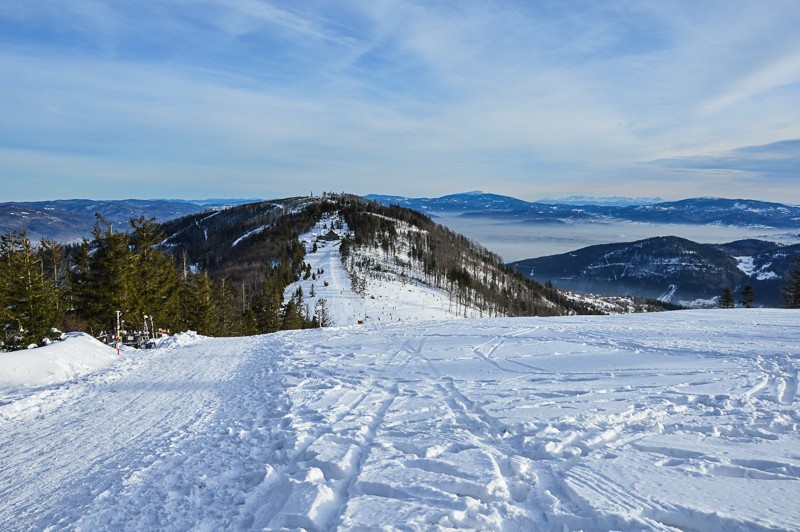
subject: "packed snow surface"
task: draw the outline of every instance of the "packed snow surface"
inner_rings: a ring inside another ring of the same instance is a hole
[[[180,336],[156,350],[125,353],[111,366],[53,388],[3,399],[0,420],[0,529],[148,530],[153,529],[440,529],[459,528],[517,530],[759,530],[796,529],[800,519],[800,446],[797,392],[800,358],[800,324],[797,311],[742,309],[595,317],[488,319],[364,325],[228,339]]]

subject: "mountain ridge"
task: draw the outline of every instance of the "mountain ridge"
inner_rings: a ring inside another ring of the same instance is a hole
[[[127,226],[129,219],[141,216],[148,218],[155,217],[159,222],[195,213],[252,201],[248,199],[234,199],[228,200],[216,199],[194,200],[170,199],[143,199],[97,200],[76,198],[72,199],[0,203],[0,231],[26,231],[32,240],[47,238],[63,242],[72,242],[88,236],[96,219],[95,214],[99,214],[108,221],[117,226]]]
[[[721,244],[702,244],[683,238],[670,236],[644,239],[631,242],[606,244],[585,247],[567,253],[512,262],[510,266],[525,275],[543,282],[551,282],[557,288],[582,292],[593,292],[605,295],[631,295],[654,298],[683,305],[713,305],[715,297],[727,287],[737,293],[746,285],[752,286],[756,294],[755,304],[761,306],[782,306],[781,288],[783,277],[791,268],[793,257],[800,254],[800,244],[782,246],[773,242],[750,239]]]
[[[375,298],[376,294],[364,293],[363,288],[373,281],[390,277],[400,285],[410,282],[426,284],[447,294],[456,314],[474,315],[549,315],[594,312],[589,306],[568,300],[564,295],[520,275],[505,266],[498,255],[434,222],[424,214],[397,206],[387,207],[356,196],[341,194],[327,194],[322,197],[296,197],[237,206],[212,213],[197,213],[164,223],[161,227],[166,235],[162,246],[195,268],[207,271],[211,277],[226,276],[246,294],[257,294],[265,280],[265,268],[272,269],[288,255],[292,256],[294,276],[307,270],[306,281],[316,269],[303,256],[324,246],[337,245],[355,289],[362,297]],[[308,236],[319,221],[335,215],[328,223],[347,228],[344,234],[332,237],[334,244],[319,242]]]
[[[708,225],[723,225],[791,229],[800,229],[800,207],[786,204],[756,200],[702,197],[648,204],[620,205],[603,205],[531,202],[508,196],[486,193],[481,194],[461,193],[434,198],[415,198],[370,194],[364,197],[386,205],[398,204],[433,215],[448,213],[467,217],[497,219],[530,223],[545,223],[585,221],[598,222],[638,222],[668,224]]]

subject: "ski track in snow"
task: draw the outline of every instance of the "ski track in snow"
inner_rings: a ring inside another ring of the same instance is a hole
[[[0,530],[55,529],[200,529],[371,529],[379,526],[409,530],[447,528],[514,530],[734,530],[794,529],[800,521],[800,463],[797,402],[800,334],[796,312],[754,309],[605,317],[485,319],[356,326],[228,339],[201,339],[195,344],[141,353],[135,363],[81,379],[28,399],[28,413],[0,420]]]

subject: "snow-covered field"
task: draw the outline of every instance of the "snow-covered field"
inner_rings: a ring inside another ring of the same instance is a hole
[[[800,520],[800,447],[797,391],[800,362],[800,315],[795,311],[744,309],[595,317],[460,320],[354,326],[230,339],[180,336],[155,351],[127,351],[109,366],[60,384],[19,388],[0,397],[0,529],[150,530],[155,529],[447,529],[569,530],[648,529],[747,530],[796,529]]]

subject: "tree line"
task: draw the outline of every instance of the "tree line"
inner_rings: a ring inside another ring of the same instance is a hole
[[[781,291],[783,296],[784,304],[785,308],[800,309],[800,254],[794,258],[791,269],[785,274]],[[724,288],[718,297],[718,307],[727,309],[734,308],[737,302],[732,288]],[[751,285],[745,285],[739,293],[740,297],[739,303],[742,307],[747,308],[753,307],[755,299],[755,291]]]
[[[65,245],[46,239],[34,245],[24,232],[12,231],[0,236],[0,349],[13,350],[41,344],[60,336],[61,331],[84,331],[96,336],[114,329],[115,311],[121,310],[128,330],[139,330],[144,324],[145,316],[152,317],[156,328],[177,331],[194,330],[206,335],[219,336],[247,335],[320,326],[321,321],[317,313],[325,313],[325,309],[308,309],[302,302],[302,294],[296,294],[284,305],[284,290],[307,268],[303,261],[305,250],[298,240],[296,232],[284,234],[284,240],[277,245],[282,251],[251,270],[255,274],[248,282],[218,273],[212,277],[206,269],[197,267],[187,260],[187,255],[164,250],[165,234],[155,220],[142,217],[131,219],[128,229],[119,230],[99,216],[90,237],[77,245]]]

